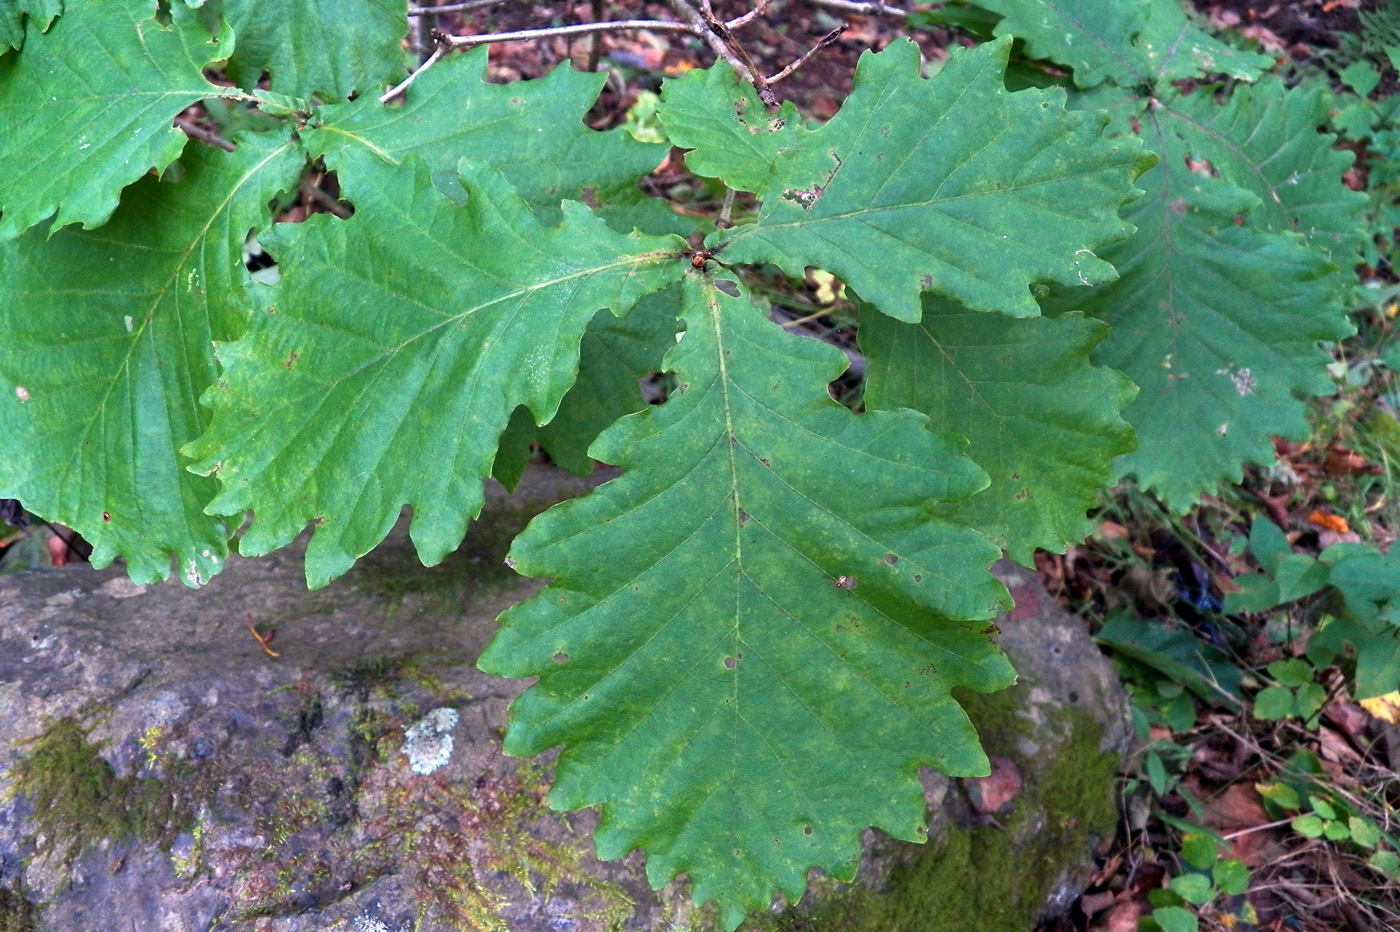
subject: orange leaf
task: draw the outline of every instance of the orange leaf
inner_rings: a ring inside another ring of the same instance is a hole
[[[1346,534],[1350,532],[1350,528],[1346,520],[1339,516],[1330,514],[1319,509],[1312,512],[1308,517],[1308,522],[1339,534]]]

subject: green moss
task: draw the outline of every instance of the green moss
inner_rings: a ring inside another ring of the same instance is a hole
[[[1013,812],[997,817],[1001,825],[949,831],[943,839],[931,841],[914,857],[892,870],[880,893],[855,884],[831,897],[809,915],[755,916],[745,929],[768,932],[1030,932],[1064,867],[1066,854],[1086,850],[1092,838],[1108,836],[1117,824],[1111,789],[1120,762],[1115,754],[1099,751],[1102,728],[1077,709],[1065,709],[1063,721],[1053,723],[1071,736],[1068,746],[1056,751],[1053,764],[1038,775],[1023,768],[1027,782]],[[1018,738],[1027,735],[1030,725],[1015,713],[1025,707],[1017,688],[996,694],[960,697],[983,736],[988,756],[1021,757],[1014,748]],[[1047,824],[1035,828],[1025,823],[1036,810],[1047,814]]]
[[[15,792],[33,805],[32,823],[36,828],[29,840],[41,858],[57,857],[64,868],[69,866],[85,846],[104,840],[136,839],[168,849],[177,834],[194,821],[190,802],[160,780],[118,776],[99,753],[99,746],[88,741],[88,731],[73,717],[52,723],[42,735],[32,741],[28,753],[16,769]]]
[[[38,932],[38,909],[19,892],[0,886],[0,932]]]

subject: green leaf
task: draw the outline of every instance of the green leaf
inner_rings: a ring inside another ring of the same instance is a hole
[[[1289,602],[1312,595],[1327,585],[1329,581],[1329,568],[1312,557],[1304,554],[1289,554],[1281,559],[1277,565],[1275,575],[1278,586],[1280,602]]]
[[[1222,179],[1254,194],[1260,200],[1249,216],[1252,227],[1272,232],[1292,231],[1302,234],[1306,242],[1340,265],[1354,264],[1367,232],[1361,216],[1369,200],[1364,192],[1350,190],[1341,179],[1355,158],[1351,152],[1335,148],[1336,135],[1317,132],[1325,124],[1336,102],[1320,82],[1288,89],[1281,80],[1272,77],[1255,86],[1237,85],[1223,105],[1205,88],[1188,95],[1171,93],[1158,115],[1182,139],[1195,158],[1206,160]],[[1343,276],[1337,276],[1338,287],[1347,283]]]
[[[1260,574],[1245,574],[1232,579],[1240,591],[1227,593],[1224,600],[1223,611],[1227,614],[1264,612],[1281,604],[1277,584],[1267,576]]]
[[[1251,879],[1251,872],[1244,862],[1238,859],[1228,859],[1216,864],[1212,869],[1212,876],[1215,882],[1226,896],[1241,896],[1248,890]]]
[[[1081,111],[1065,112],[1063,90],[1030,90],[1011,94],[1002,83],[1010,41],[956,51],[934,79],[919,79],[920,55],[914,43],[899,39],[880,52],[861,55],[853,91],[836,117],[817,130],[800,134],[798,144],[782,153],[778,169],[759,194],[764,204],[756,223],[713,234],[707,243],[729,262],[771,262],[796,276],[812,265],[832,272],[886,314],[911,323],[920,319],[920,291],[937,291],[970,307],[1025,318],[1039,314],[1030,286],[1043,282],[1089,285],[1113,278],[1113,269],[1092,251],[1131,232],[1114,208],[1137,194],[1131,179],[1151,163],[1134,139],[1108,143],[1100,137],[1104,118]]]
[[[425,158],[440,189],[460,201],[461,190],[456,173],[460,158],[484,161],[502,172],[546,223],[557,223],[562,198],[607,205],[661,202],[645,197],[637,188],[637,180],[657,167],[669,147],[641,144],[620,130],[597,132],[581,122],[605,82],[606,75],[579,72],[563,64],[540,79],[501,85],[486,82],[487,50],[483,48],[444,60],[423,74],[406,90],[404,103],[387,108],[372,96],[319,109],[320,123],[305,133],[307,148],[340,172],[342,183],[352,190],[362,181],[373,184],[374,161],[347,157],[372,152],[381,160],[397,165],[412,153]]]
[[[194,145],[183,158],[184,178],[179,183],[144,177],[126,192],[122,205],[101,231],[59,230],[50,237],[42,224],[0,248],[0,438],[0,496],[21,498],[30,510],[76,529],[93,545],[92,563],[102,567],[121,555],[133,579],[144,583],[167,577],[173,554],[182,582],[195,586],[218,573],[227,550],[228,527],[202,510],[216,492],[216,482],[190,474],[176,451],[206,428],[208,416],[198,397],[217,375],[210,341],[235,337],[247,318],[249,301],[241,250],[248,231],[271,224],[267,202],[297,182],[306,157],[285,134],[241,136],[234,154]]]
[[[1181,839],[1181,855],[1188,864],[1199,870],[1207,870],[1216,864],[1219,857],[1219,852],[1215,840],[1208,836],[1198,833],[1189,833]]]
[[[1292,819],[1291,826],[1296,832],[1309,838],[1317,838],[1322,836],[1324,829],[1324,821],[1315,815],[1308,814]]]
[[[1363,818],[1351,815],[1348,819],[1348,826],[1352,840],[1363,847],[1369,848],[1378,845],[1381,838],[1380,830],[1375,824]]]
[[[582,342],[579,378],[566,394],[554,419],[536,431],[539,441],[555,463],[579,476],[592,472],[593,460],[587,453],[591,444],[615,420],[646,407],[637,380],[660,369],[665,351],[676,344],[678,296],[676,288],[642,297],[624,320],[600,311],[589,325]]]
[[[1120,459],[1120,468],[1153,488],[1174,508],[1184,509],[1223,480],[1240,481],[1244,462],[1272,462],[1274,436],[1300,437],[1308,435],[1307,408],[1296,394],[1329,394],[1334,390],[1318,340],[1338,340],[1353,331],[1340,302],[1336,268],[1297,234],[1257,231],[1245,219],[1259,199],[1251,193],[1189,166],[1190,148],[1177,133],[1178,123],[1169,115],[1178,102],[1174,91],[1145,107],[1135,98],[1123,101],[1161,156],[1161,164],[1141,178],[1149,193],[1125,212],[1138,229],[1128,241],[1105,248],[1102,255],[1117,267],[1121,278],[1086,292],[1061,288],[1046,303],[1047,314],[1075,310],[1110,323],[1110,336],[1095,349],[1094,361],[1120,369],[1142,389],[1124,416],[1138,431],[1139,450]],[[1129,124],[1126,112],[1120,112],[1118,126]]]
[[[1215,897],[1217,892],[1214,888],[1209,877],[1203,874],[1193,873],[1170,878],[1169,886],[1186,901],[1195,905],[1203,905],[1212,901]]]
[[[411,535],[423,561],[432,566],[457,546],[482,503],[482,480],[489,474],[499,437],[517,404],[527,404],[538,423],[551,418],[577,372],[579,340],[600,306],[625,314],[640,295],[662,288],[680,273],[681,240],[616,234],[579,203],[566,202],[560,227],[543,228],[505,179],[489,166],[463,161],[462,180],[470,195],[464,208],[455,206],[432,187],[429,166],[410,155],[400,167],[381,163],[373,184],[367,177],[354,193],[355,215],[347,221],[321,214],[301,224],[281,224],[260,240],[283,271],[271,307],[255,315],[245,338],[217,349],[226,375],[204,401],[216,410],[210,431],[188,449],[198,473],[219,475],[223,489],[208,510],[234,516],[253,507],[257,519],[241,539],[240,552],[256,556],[286,544],[310,521],[319,525],[305,556],[309,585],[323,586],[384,538],[406,503],[414,507]]]
[[[1092,531],[1084,513],[1095,503],[1098,491],[1113,482],[1112,458],[1134,448],[1133,434],[1119,414],[1136,392],[1121,374],[1089,364],[1089,350],[1106,336],[1107,328],[1098,322],[1075,317],[1022,319],[969,311],[944,298],[924,296],[922,321],[909,325],[875,313],[863,313],[858,337],[868,362],[865,401],[871,409],[912,408],[930,416],[933,430],[958,434],[970,440],[969,456],[991,476],[991,486],[972,498],[941,507],[939,514],[950,521],[982,530],[1020,563],[1030,565],[1035,549],[1060,550]]]
[[[1277,572],[1277,567],[1282,560],[1294,553],[1292,545],[1278,525],[1263,515],[1256,515],[1251,525],[1249,541],[1251,553],[1262,568],[1271,575]]]
[[[854,414],[831,400],[825,387],[847,364],[839,350],[782,332],[732,282],[733,299],[696,273],[685,280],[685,337],[666,358],[680,385],[665,404],[621,420],[594,444],[593,456],[624,468],[621,477],[536,519],[516,541],[511,556],[522,574],[555,578],[538,596],[508,611],[479,665],[488,673],[540,679],[514,702],[505,749],[527,755],[564,743],[549,801],[564,810],[600,805],[597,851],[606,860],[645,847],[649,881],[658,886],[687,870],[697,902],[716,900],[726,929],[769,903],[774,886],[794,900],[802,895],[811,865],[848,880],[859,860],[861,830],[872,824],[903,840],[921,840],[926,828],[918,765],[957,775],[989,772],[972,727],[949,691],[955,685],[983,692],[1007,686],[1015,674],[977,622],[1003,609],[1006,592],[986,571],[998,550],[978,534],[932,518],[936,503],[971,494],[987,482],[950,439],[927,432],[923,416],[907,411]]]
[[[1312,665],[1295,657],[1284,660],[1274,661],[1268,665],[1267,669],[1270,675],[1282,685],[1288,687],[1299,687],[1313,682],[1315,671]]]
[[[1377,851],[1370,856],[1367,863],[1382,873],[1394,880],[1400,882],[1400,856],[1391,851]]]
[[[978,0],[980,5],[1004,15],[994,32],[998,36],[1014,36],[1024,39],[1027,57],[1050,60],[1072,67],[1076,86],[1087,89],[1111,79],[1118,83],[1146,82],[1147,56],[1133,42],[1146,23],[1151,2],[1105,2],[1101,0]]]
[[[150,17],[154,8],[143,0],[122,0],[108,3],[77,2],[43,35],[30,34],[21,52],[0,57],[0,223],[0,241],[9,239],[52,216],[51,232],[74,222],[90,228],[103,224],[116,208],[120,190],[152,169],[160,170],[177,158],[187,137],[171,125],[172,118],[196,100],[226,92],[202,77],[202,67],[229,54],[233,35],[225,28],[212,40],[194,13],[178,2],[172,8],[173,22],[166,27]]]
[[[1266,784],[1260,783],[1256,785],[1256,789],[1263,798],[1276,804],[1284,809],[1297,809],[1301,807],[1301,802],[1295,790],[1289,785],[1282,783]]]
[[[1194,25],[1180,0],[1150,0],[1148,22],[1134,44],[1146,55],[1155,88],[1162,91],[1169,82],[1223,73],[1238,80],[1253,81],[1263,71],[1273,68],[1276,62],[1272,56],[1235,49],[1214,38]],[[1086,3],[1093,3],[1099,0],[1081,0]]]
[[[1360,59],[1354,62],[1341,71],[1338,76],[1343,82],[1360,96],[1365,97],[1369,96],[1380,83],[1381,75],[1374,65],[1364,59]]]
[[[978,0],[979,5],[1005,15],[995,34],[1024,38],[1028,55],[1071,66],[1077,86],[1088,89],[1108,80],[1123,87],[1143,86],[1161,88],[1176,80],[1222,73],[1244,80],[1252,80],[1274,65],[1273,58],[1228,47],[1193,25],[1178,0],[1139,0],[1135,2],[1105,2],[1101,0]]]
[[[1295,715],[1294,698],[1293,692],[1286,688],[1278,686],[1270,686],[1260,691],[1255,698],[1253,713],[1256,718],[1266,721],[1276,721]]]
[[[406,57],[401,45],[407,30],[406,6],[402,0],[225,0],[225,16],[238,41],[228,65],[229,75],[246,90],[253,91],[265,71],[269,74],[271,91],[309,100],[314,93],[328,100],[343,100],[356,92],[373,100],[389,85],[401,80],[406,74]]]
[[[1198,932],[1199,925],[1197,917],[1185,908],[1177,906],[1169,906],[1156,909],[1151,914],[1152,918],[1156,920],[1164,932]]]
[[[673,145],[690,150],[685,161],[691,172],[704,177],[722,178],[730,188],[756,193],[765,191],[779,170],[779,155],[799,145],[802,117],[791,102],[785,102],[777,113],[770,113],[758,97],[754,84],[740,80],[732,67],[722,61],[708,69],[691,69],[684,77],[663,83],[663,100],[657,112]]]
[[[1353,693],[1356,699],[1372,698],[1392,693],[1400,681],[1400,625],[1387,624],[1374,632],[1365,625],[1350,617],[1329,619],[1308,639],[1307,654],[1316,663],[1325,664],[1346,655],[1348,646],[1355,651],[1355,686]]]
[[[1117,615],[1109,618],[1094,638],[1096,642],[1110,646],[1114,651],[1152,668],[1183,685],[1204,701],[1238,707],[1241,701],[1240,685],[1242,674],[1239,668],[1217,649],[1199,640],[1186,631],[1169,628],[1162,623],[1140,620],[1124,615]]]
[[[19,49],[24,41],[26,21],[34,24],[32,28],[41,33],[47,31],[53,20],[63,12],[63,0],[0,0],[0,55],[4,55],[8,49]]]

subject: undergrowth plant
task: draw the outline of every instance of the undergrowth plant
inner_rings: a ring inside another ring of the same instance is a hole
[[[986,622],[1008,606],[989,565],[1004,552],[1020,562],[1083,537],[1095,492],[1129,472],[1178,509],[1272,453],[1270,436],[1306,433],[1303,396],[1332,390],[1320,341],[1341,338],[1364,198],[1340,184],[1351,157],[1332,148],[1326,90],[1269,77],[1273,60],[1212,39],[1174,1],[986,0],[992,41],[955,52],[932,76],[908,40],[863,56],[841,112],[819,127],[723,62],[665,82],[652,120],[698,177],[753,196],[758,211],[718,223],[680,216],[637,188],[669,148],[582,125],[604,79],[562,67],[540,80],[487,84],[485,50],[437,57],[404,88],[405,5],[387,0],[345,2],[333,31],[297,3],[4,0],[0,6],[0,348],[0,493],[83,534],[99,567],[121,557],[134,580],[205,584],[222,569],[236,529],[242,555],[265,555],[314,525],[305,560],[308,585],[326,585],[382,540],[407,504],[417,553],[433,565],[460,544],[491,474],[512,485],[536,442],[568,469],[621,466],[620,477],[537,518],[512,546],[511,566],[554,582],[506,614],[481,668],[539,681],[515,702],[505,749],[526,755],[563,745],[549,802],[562,809],[599,806],[598,855],[610,859],[642,847],[653,884],[687,872],[697,901],[716,901],[727,929],[780,892],[799,898],[812,865],[850,879],[868,825],[915,842],[927,833],[919,765],[962,776],[988,772],[987,760],[951,689],[998,690],[1015,679]],[[826,387],[848,364],[838,349],[784,332],[750,296],[748,270],[766,263],[793,277],[820,268],[858,296],[867,377],[861,414],[833,402]],[[1059,64],[1015,72],[1058,87],[1007,90],[1013,37],[1026,58]],[[664,405],[644,407],[636,378],[661,369],[676,381]],[[275,221],[297,195],[334,208],[298,223]],[[276,264],[252,278],[244,258],[261,250]],[[312,183],[333,172],[340,201]]]

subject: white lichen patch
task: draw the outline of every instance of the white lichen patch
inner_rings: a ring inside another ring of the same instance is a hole
[[[426,775],[434,772],[449,762],[455,742],[450,732],[458,725],[459,715],[455,709],[439,708],[426,715],[406,731],[404,750],[410,761],[410,768],[414,773]]]

